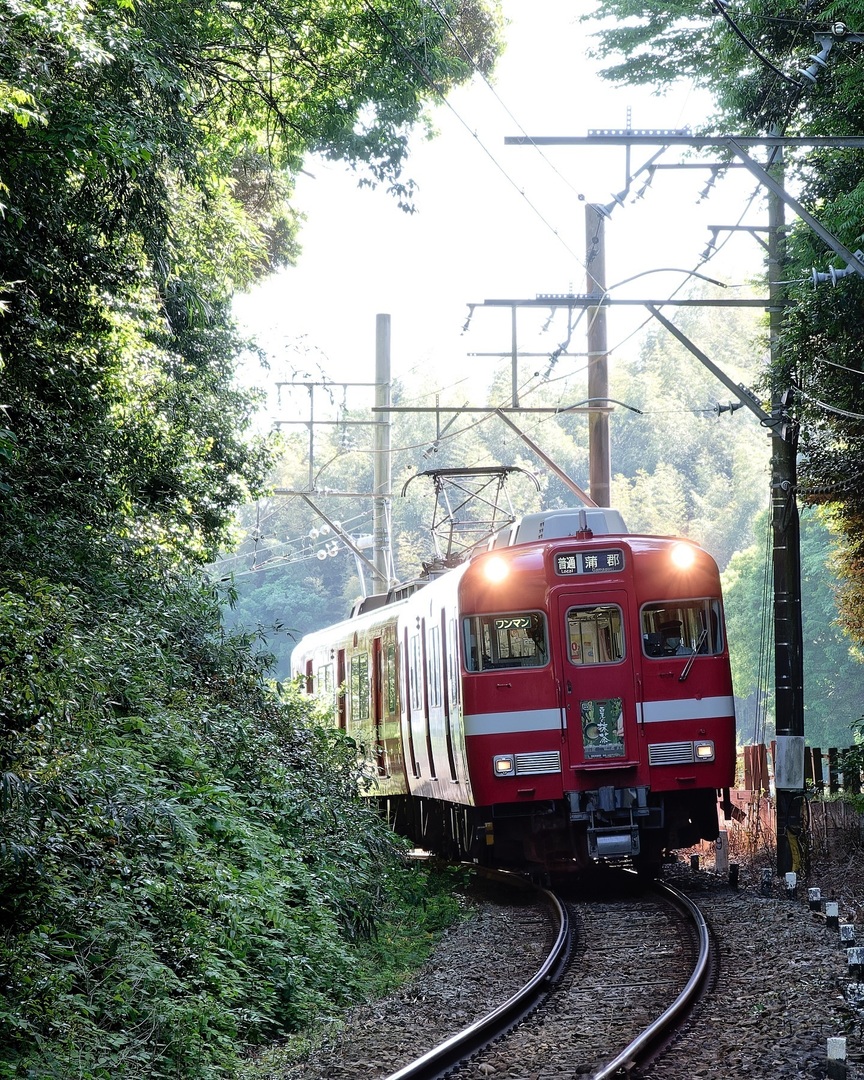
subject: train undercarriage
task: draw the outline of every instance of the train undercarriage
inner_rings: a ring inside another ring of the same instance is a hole
[[[538,802],[527,806],[509,803],[483,807],[469,807],[432,799],[401,796],[379,799],[379,807],[393,829],[421,848],[448,859],[456,859],[492,866],[547,873],[577,873],[603,862],[625,863],[646,874],[656,874],[665,855],[672,850],[690,847],[702,840],[715,840],[719,833],[717,794],[712,788],[694,792],[653,795],[646,789],[601,789],[595,792],[571,793],[569,799]]]

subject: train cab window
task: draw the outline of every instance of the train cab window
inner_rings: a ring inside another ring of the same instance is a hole
[[[660,602],[645,605],[642,610],[641,619],[643,650],[647,656],[661,658],[673,655],[717,655],[723,651],[722,624],[719,600],[702,598]]]
[[[621,609],[617,606],[600,604],[589,607],[571,607],[567,613],[567,639],[568,657],[571,663],[579,665],[618,663],[624,656],[624,646]]]
[[[351,659],[350,678],[351,716],[353,721],[368,720],[370,716],[370,691],[369,668],[369,657],[366,653],[356,655]]]
[[[541,612],[485,615],[465,618],[463,622],[465,662],[467,670],[473,672],[495,669],[507,669],[544,666],[548,660],[548,642],[545,621]]]

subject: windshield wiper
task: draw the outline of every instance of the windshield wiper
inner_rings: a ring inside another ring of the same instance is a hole
[[[678,681],[682,682],[686,680],[689,674],[698,653],[708,636],[707,628],[702,631],[694,649],[679,677]]]

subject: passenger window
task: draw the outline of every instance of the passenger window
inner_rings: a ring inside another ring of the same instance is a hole
[[[671,656],[704,655],[717,655],[723,651],[721,608],[718,599],[689,599],[648,604],[643,608],[641,617],[643,650],[648,657],[662,658]]]
[[[369,659],[367,654],[357,654],[351,660],[350,690],[351,702],[351,716],[354,721],[368,720],[370,715],[369,706],[370,696]]]
[[[507,669],[544,666],[548,659],[548,649],[545,620],[540,612],[475,616],[467,618],[463,622],[466,670],[474,672],[496,669]]]
[[[568,656],[571,663],[578,665],[617,663],[624,657],[624,646],[621,609],[615,605],[596,605],[589,607],[577,607],[569,609],[566,615]]]

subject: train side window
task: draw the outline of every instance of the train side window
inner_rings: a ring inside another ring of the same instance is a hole
[[[495,669],[507,669],[544,666],[548,660],[548,645],[545,620],[541,612],[473,616],[465,618],[463,624],[465,661],[467,670],[473,672]]]
[[[396,646],[391,643],[386,646],[385,655],[385,677],[387,712],[391,715],[396,713],[398,708],[397,689]]]
[[[369,656],[364,653],[353,656],[351,660],[350,688],[351,706],[351,717],[353,721],[369,720],[370,714],[370,706]]]
[[[571,663],[581,665],[615,663],[620,662],[624,655],[623,621],[621,609],[617,605],[601,604],[588,607],[571,607],[567,613],[567,639],[568,657]]]
[[[641,619],[643,650],[647,656],[661,658],[673,655],[719,655],[724,649],[720,601],[712,598],[700,598],[658,602],[645,605],[642,609]]]
[[[422,670],[420,638],[418,634],[413,634],[409,641],[410,654],[409,659],[409,676],[411,710],[418,711],[422,708]]]
[[[319,694],[323,694],[332,695],[334,687],[333,680],[333,664],[328,664],[318,668],[316,675],[316,687]]]
[[[460,698],[460,681],[458,657],[457,628],[456,620],[451,618],[448,623],[448,629],[446,641],[448,669],[450,682],[450,705],[454,708],[458,705]]]
[[[427,660],[429,703],[430,707],[436,708],[441,706],[441,643],[440,628],[437,624],[431,627],[427,642],[428,655]]]

